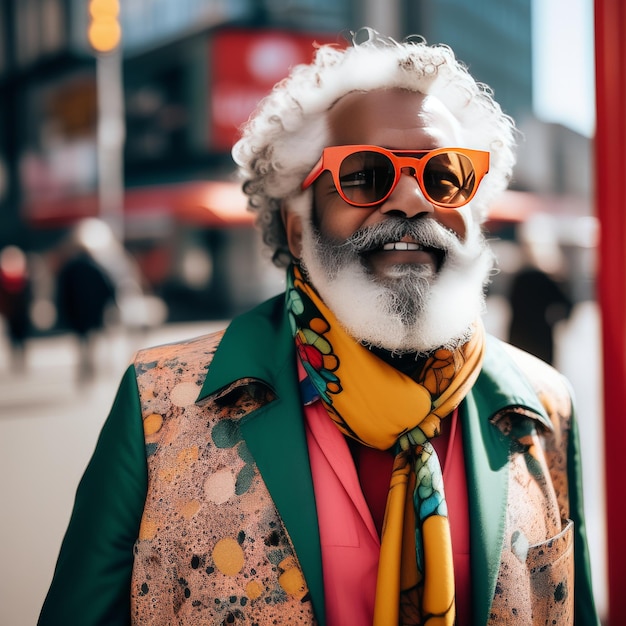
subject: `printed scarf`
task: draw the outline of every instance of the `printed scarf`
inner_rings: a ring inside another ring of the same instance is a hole
[[[416,380],[407,376],[375,355],[346,332],[310,285],[303,278],[297,267],[292,266],[288,272],[287,308],[298,354],[311,383],[340,432],[364,445],[383,450],[393,449],[395,456],[382,533],[374,614],[374,626],[421,625],[453,626],[455,618],[453,557],[441,467],[430,439],[440,434],[440,422],[458,406],[477,378],[481,367],[485,343],[482,324],[478,322],[470,340],[455,351],[439,349],[428,359]]]

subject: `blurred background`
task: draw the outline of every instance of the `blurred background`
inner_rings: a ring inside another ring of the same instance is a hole
[[[506,113],[514,116],[521,131],[519,156],[511,188],[495,204],[486,227],[498,257],[499,270],[489,288],[487,329],[555,364],[574,384],[584,441],[586,503],[596,596],[602,614],[606,613],[606,591],[599,321],[595,294],[597,229],[592,186],[594,119],[593,0],[274,0],[122,0],[3,0],[0,4],[0,500],[0,626],[33,626],[51,576],[78,482],[110,406],[117,383],[134,349],[222,328],[231,317],[283,289],[283,277],[264,254],[241,193],[230,154],[238,130],[263,94],[295,64],[311,60],[312,44],[342,42],[340,33],[367,25],[398,39],[417,32],[430,43],[448,43],[477,79],[490,85]]]

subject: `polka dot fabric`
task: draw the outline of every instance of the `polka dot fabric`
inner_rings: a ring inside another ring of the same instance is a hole
[[[181,344],[156,348],[139,353],[135,365],[143,415],[149,478],[148,494],[138,540],[135,545],[135,561],[132,579],[132,616],[134,624],[148,625],[243,624],[316,624],[307,588],[290,539],[239,431],[239,420],[272,397],[257,393],[247,393],[248,386],[240,381],[236,400],[225,408],[212,398],[196,403],[210,360],[222,335],[218,333]]]

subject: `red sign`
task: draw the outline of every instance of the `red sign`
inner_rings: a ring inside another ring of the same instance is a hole
[[[258,103],[278,81],[285,77],[294,65],[311,62],[315,49],[315,44],[338,43],[338,38],[328,35],[316,35],[274,30],[268,31],[241,30],[220,31],[213,37],[211,55],[211,126],[209,142],[214,150],[229,150],[237,139],[240,126],[245,122]]]

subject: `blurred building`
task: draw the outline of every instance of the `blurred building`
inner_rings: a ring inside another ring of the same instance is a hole
[[[445,43],[452,46],[456,54],[469,68],[474,77],[495,89],[496,98],[505,112],[517,119],[525,118],[532,113],[532,49],[531,0],[471,0],[421,0],[406,3],[409,23],[420,24],[420,34],[424,35],[429,43]]]
[[[260,253],[238,184],[234,180],[230,150],[239,126],[270,87],[286,74],[290,65],[311,60],[313,40],[334,42],[347,21],[348,4],[327,0],[299,0],[288,3],[227,0],[123,0],[120,4],[124,150],[123,155],[123,235],[127,248],[136,256],[152,289],[172,301],[172,315],[189,316],[194,308],[206,314],[225,315],[256,302],[274,287],[270,268],[257,262]],[[32,251],[52,251],[76,221],[101,214],[98,191],[98,59],[88,40],[90,2],[86,0],[5,0],[0,6],[0,244],[17,243]]]
[[[366,24],[397,37],[419,32],[431,43],[449,43],[478,79],[491,85],[506,111],[520,120],[532,120],[531,41],[530,0],[477,0],[469,4],[464,0],[366,0],[121,0],[119,21],[123,32],[120,52],[123,87],[123,195],[120,201],[125,245],[141,265],[149,288],[169,302],[172,317],[226,315],[255,303],[276,287],[277,275],[263,258],[234,175],[230,152],[238,127],[268,89],[294,64],[311,59],[313,40],[336,43],[342,30],[354,30]],[[88,0],[4,0],[0,5],[0,245],[15,244],[35,252],[51,251],[79,219],[100,215],[98,180],[98,62],[87,36],[90,21]],[[533,191],[538,178],[523,166],[513,188],[524,192]],[[579,163],[561,149],[558,169]],[[555,154],[550,138],[539,131],[546,154]],[[518,219],[510,203],[502,203],[504,218]],[[578,179],[563,173],[559,180]],[[554,145],[561,145],[554,130]]]

